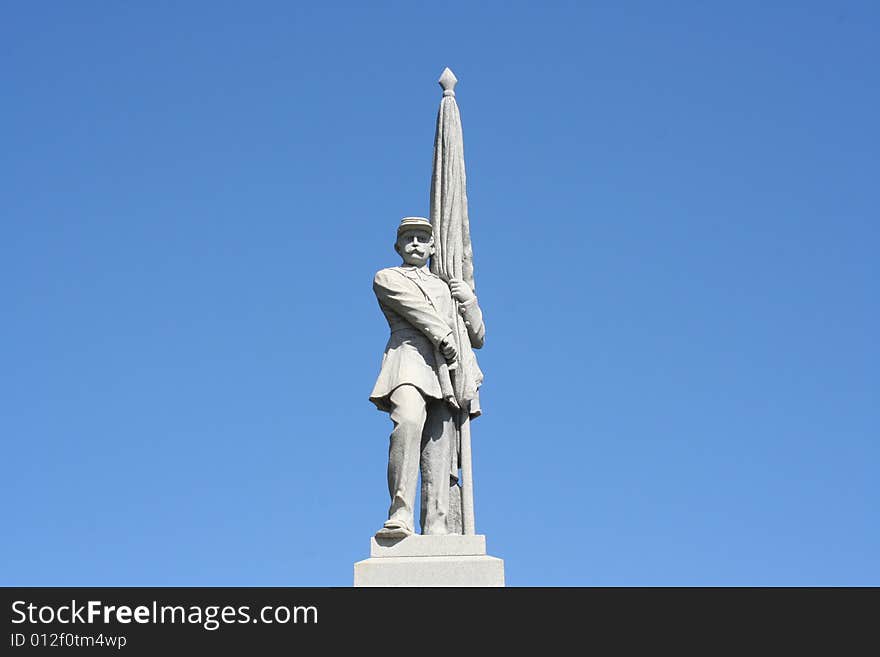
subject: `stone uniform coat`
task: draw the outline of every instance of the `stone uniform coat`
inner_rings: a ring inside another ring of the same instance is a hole
[[[407,266],[399,266],[380,270],[374,278],[373,287],[380,307],[388,322],[391,333],[385,349],[380,372],[369,399],[381,410],[390,411],[389,398],[394,389],[405,384],[415,385],[426,398],[443,399],[444,395],[437,371],[438,360],[443,358],[438,351],[439,345],[456,330],[455,306],[448,285],[440,278],[426,269]],[[481,309],[474,300],[466,304],[460,304],[460,310],[467,326],[471,344],[475,349],[482,346],[484,331]]]

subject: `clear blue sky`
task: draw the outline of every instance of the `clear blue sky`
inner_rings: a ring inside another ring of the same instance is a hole
[[[478,295],[487,319],[482,418],[473,425],[477,530],[487,535],[490,553],[505,559],[509,585],[880,585],[880,371],[878,281],[880,158],[880,9],[875,2],[567,2],[497,3],[89,2],[5,3],[0,22],[0,291],[0,425],[3,453],[0,583],[8,585],[225,585],[346,586],[388,508],[385,472],[390,421],[368,402],[388,331],[370,287],[375,270],[398,263],[391,246],[399,217],[427,213],[439,73],[449,65],[459,78]]]

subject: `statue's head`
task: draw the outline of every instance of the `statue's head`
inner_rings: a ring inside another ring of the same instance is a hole
[[[431,224],[427,219],[419,217],[405,217],[401,221],[397,231],[397,239],[394,246],[395,250],[403,259],[406,264],[418,267],[424,266],[435,251]]]

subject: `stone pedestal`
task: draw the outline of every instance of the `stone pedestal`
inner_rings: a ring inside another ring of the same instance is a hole
[[[354,563],[354,587],[383,586],[437,587],[442,586],[465,587],[504,587],[504,573],[503,560],[486,554],[486,541],[484,535],[455,535],[433,536],[414,535],[401,539],[383,539],[371,538],[371,558]]]

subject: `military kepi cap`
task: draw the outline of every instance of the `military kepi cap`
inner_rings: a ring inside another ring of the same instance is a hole
[[[397,230],[398,237],[407,230],[422,230],[426,231],[430,234],[432,234],[432,225],[428,219],[421,217],[403,217]]]

